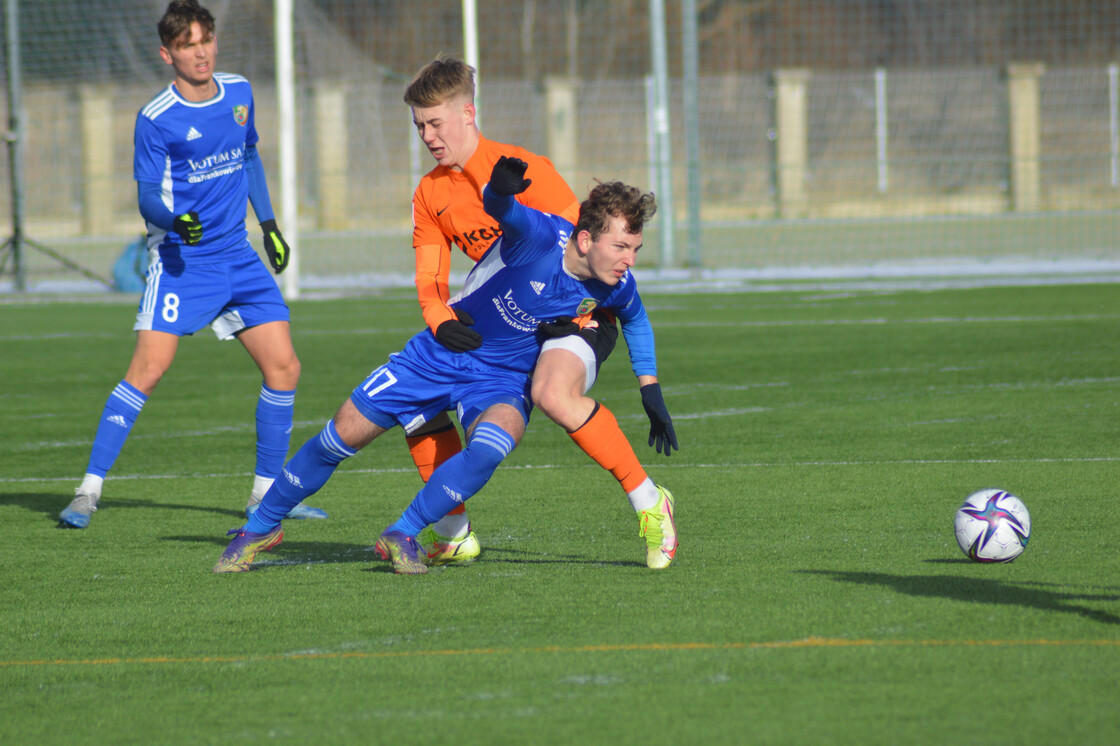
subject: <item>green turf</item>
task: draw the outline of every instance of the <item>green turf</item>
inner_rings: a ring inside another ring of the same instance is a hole
[[[177,361],[137,423],[87,531],[60,530],[55,523],[85,467],[97,415],[131,355],[133,306],[127,303],[4,303],[0,311],[0,743],[593,743],[908,744],[1115,743],[1120,729],[1120,454],[1120,289],[1102,285],[889,292],[791,292],[649,296],[665,394],[683,449],[666,460],[645,446],[647,423],[621,346],[594,391],[615,413],[653,477],[676,494],[682,544],[675,564],[661,573],[646,570],[634,515],[617,485],[544,418],[536,415],[521,445],[469,507],[484,550],[477,564],[397,577],[370,550],[381,528],[396,518],[420,485],[398,433],[391,433],[349,461],[310,503],[330,511],[331,520],[287,524],[285,541],[245,575],[211,575],[229,528],[239,525],[253,465],[253,418],[259,375],[237,343],[218,343],[208,332],[184,341]],[[293,303],[294,337],[303,365],[292,447],[314,435],[356,384],[419,327],[415,299],[403,289],[372,297]],[[1010,565],[978,565],[963,559],[951,532],[952,515],[967,493],[989,486],[1015,491],[1031,509],[1035,529],[1026,554]]]

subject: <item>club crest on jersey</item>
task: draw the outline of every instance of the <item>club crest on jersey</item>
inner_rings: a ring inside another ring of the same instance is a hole
[[[598,301],[593,298],[585,298],[580,304],[577,309],[577,315],[583,316],[588,315],[598,306]]]
[[[244,126],[248,119],[249,111],[247,105],[240,104],[233,107],[233,115],[235,120],[238,125]]]

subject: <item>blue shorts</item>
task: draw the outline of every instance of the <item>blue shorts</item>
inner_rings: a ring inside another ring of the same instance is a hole
[[[190,335],[210,324],[219,339],[233,339],[240,331],[268,322],[289,320],[289,310],[274,278],[255,252],[248,245],[245,252],[222,262],[184,265],[181,261],[167,264],[158,258],[148,267],[145,291],[141,299],[134,329],[166,332],[180,336]]]
[[[433,342],[429,345],[414,337],[402,351],[391,355],[389,361],[372,372],[352,393],[350,399],[364,416],[376,425],[388,429],[400,424],[406,433],[412,433],[439,414],[454,409],[462,426],[467,429],[486,408],[498,403],[506,403],[518,409],[527,423],[531,412],[530,381],[528,374],[495,367],[479,362],[468,354],[452,353]],[[421,335],[431,336],[430,332],[424,330]]]

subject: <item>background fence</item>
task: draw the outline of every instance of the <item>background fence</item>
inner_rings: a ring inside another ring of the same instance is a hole
[[[1120,260],[1120,126],[1117,61],[1120,57],[1120,0],[695,0],[699,77],[691,91],[682,70],[682,4],[665,1],[672,178],[678,247],[689,228],[684,196],[692,185],[700,195],[701,244],[693,254],[678,248],[671,265],[777,273],[952,272],[956,266],[1043,269],[1109,267]],[[420,175],[431,167],[400,96],[409,77],[438,53],[464,55],[461,0],[293,0],[300,267],[304,287],[411,282],[410,195]],[[164,0],[7,0],[18,8],[22,106],[24,268],[29,289],[86,288],[143,229],[132,176],[132,130],[136,113],[171,78],[159,57],[156,25]],[[478,0],[480,124],[486,136],[550,155],[579,194],[598,177],[654,188],[650,4],[647,0]],[[261,154],[274,186],[279,167],[273,4],[270,0],[211,0],[218,25],[219,69],[244,74],[254,83]],[[699,181],[688,184],[685,93],[695,93]],[[12,235],[11,181],[0,185],[0,230]],[[648,234],[642,265],[661,264],[657,229]],[[0,266],[0,290],[13,288],[11,251]]]

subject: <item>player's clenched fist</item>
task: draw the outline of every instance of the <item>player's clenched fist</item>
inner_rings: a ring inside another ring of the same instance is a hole
[[[527,162],[517,158],[502,156],[494,165],[488,187],[496,194],[502,196],[507,196],[519,194],[525,191],[531,184],[531,179],[525,179],[524,175],[527,169]]]
[[[194,210],[176,217],[173,223],[173,228],[179,235],[185,244],[192,246],[196,245],[202,240],[203,230],[198,214]]]

